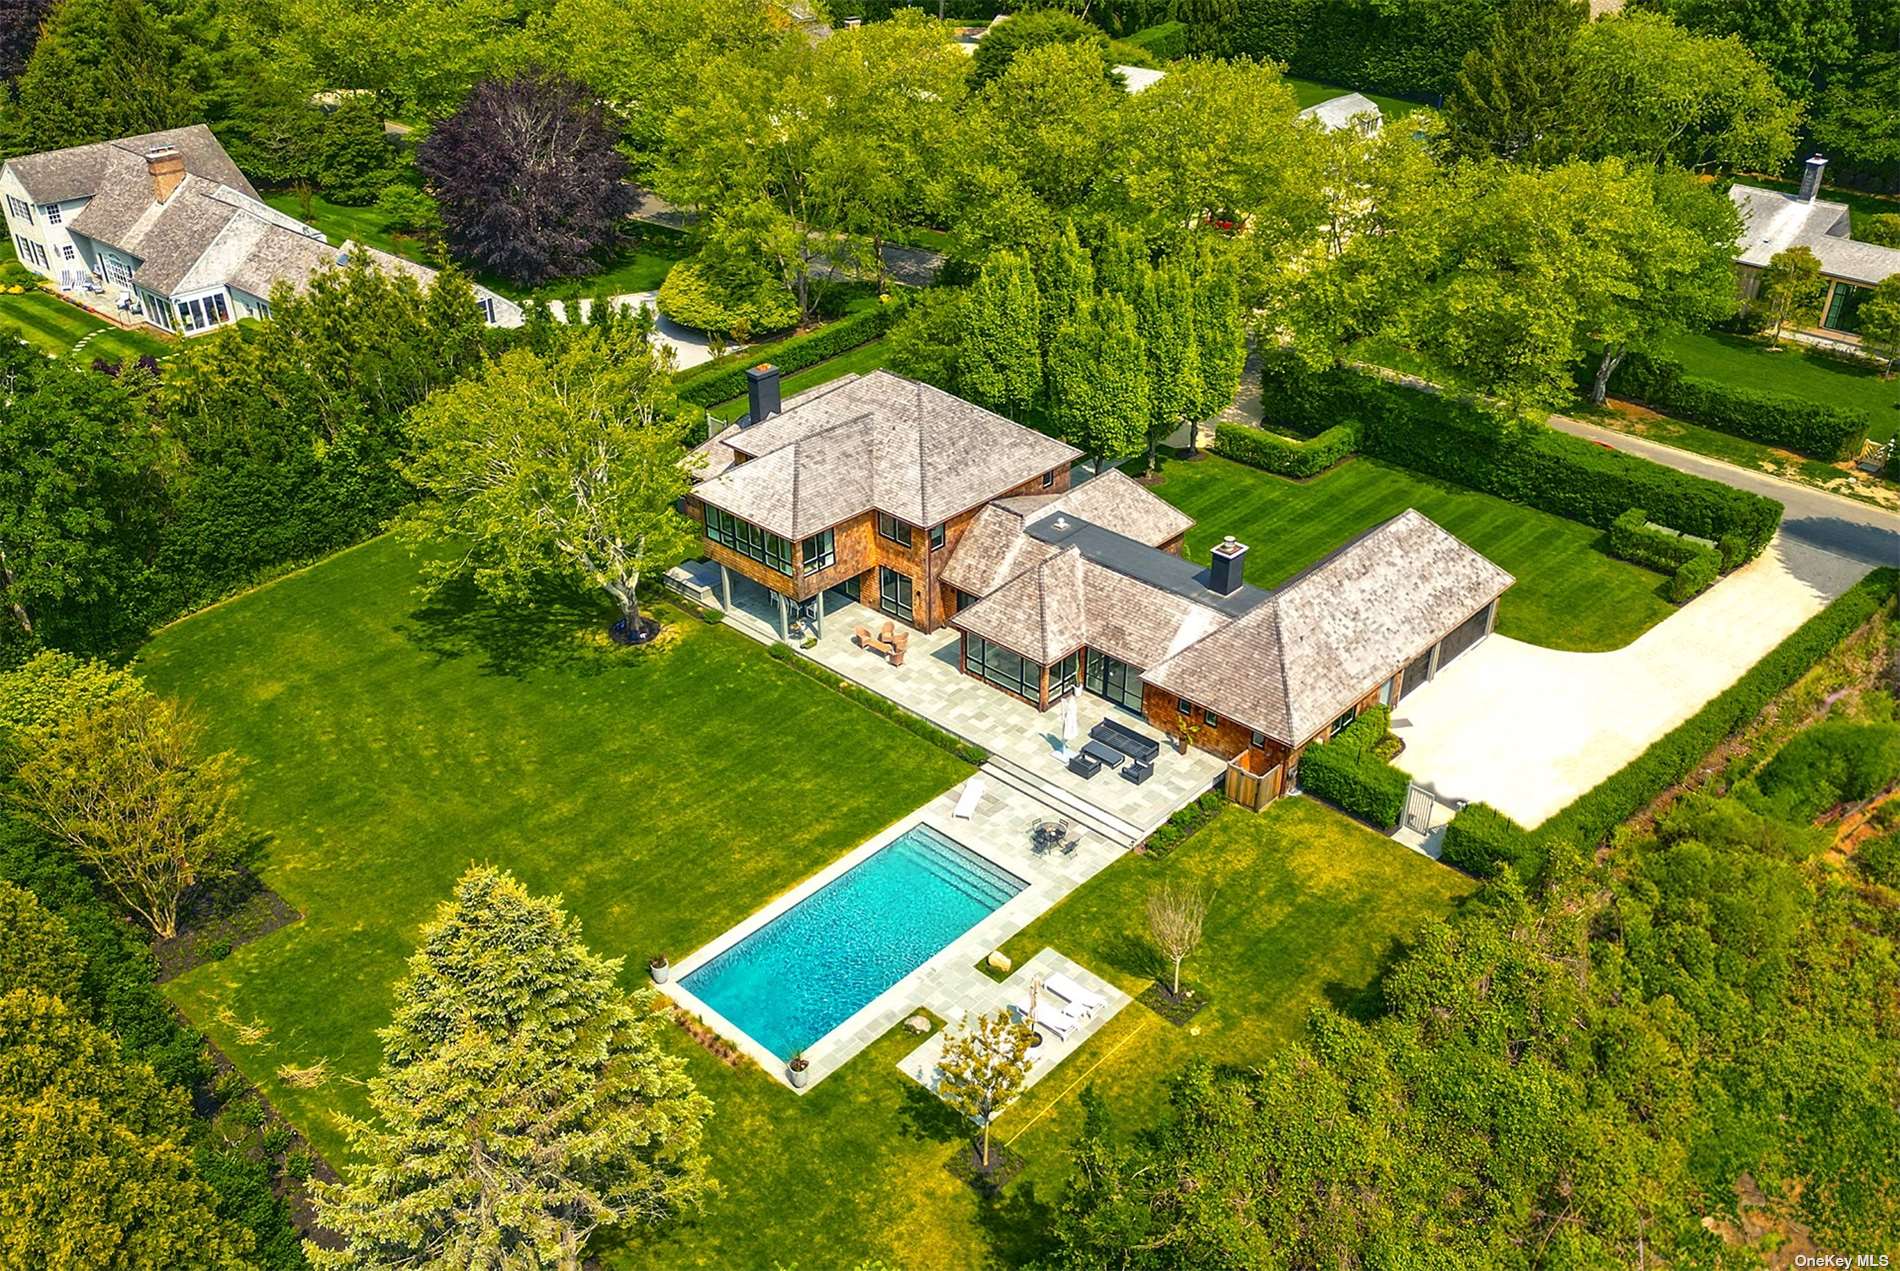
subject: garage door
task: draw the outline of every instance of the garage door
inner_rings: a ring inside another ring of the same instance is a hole
[[[1478,641],[1486,633],[1491,606],[1486,606],[1445,637],[1440,645],[1438,666],[1442,669]]]
[[[1429,679],[1431,652],[1429,648],[1404,669],[1399,695],[1401,700],[1420,687]]]

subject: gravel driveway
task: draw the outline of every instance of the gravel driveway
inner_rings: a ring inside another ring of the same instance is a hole
[[[1623,649],[1602,653],[1557,652],[1493,634],[1395,707],[1392,728],[1407,744],[1397,763],[1444,799],[1482,800],[1534,827],[1610,775],[1724,689],[1805,621],[1869,572],[1871,566],[1779,535],[1760,558],[1725,579]]]

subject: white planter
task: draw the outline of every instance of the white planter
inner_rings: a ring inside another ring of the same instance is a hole
[[[663,958],[655,962],[650,962],[649,967],[650,976],[656,984],[664,984],[669,981],[671,973],[670,963]]]

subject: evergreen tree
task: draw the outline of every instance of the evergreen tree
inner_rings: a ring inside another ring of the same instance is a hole
[[[967,395],[979,404],[1008,413],[1018,413],[1039,397],[1043,382],[1038,332],[1041,307],[1035,275],[1027,255],[1004,250],[991,256],[984,264],[964,306],[965,331],[961,344],[958,378]]]
[[[18,84],[15,117],[16,144],[23,151],[49,150],[175,127],[196,121],[197,106],[187,80],[177,72],[185,54],[182,43],[143,0],[64,0],[53,9]]]
[[[1119,295],[1106,294],[1087,302],[1077,317],[1058,334],[1050,366],[1052,410],[1059,434],[1099,463],[1137,454],[1146,442],[1150,412],[1150,385],[1145,351],[1133,305]]]
[[[1094,291],[1095,279],[1093,265],[1077,234],[1074,221],[1065,221],[1047,248],[1037,256],[1040,315],[1039,343],[1042,358],[1046,368],[1058,333],[1077,317],[1081,308]]]
[[[698,1205],[710,1187],[700,1144],[709,1108],[678,1060],[663,1051],[649,991],[626,997],[615,984],[621,962],[599,958],[582,941],[578,922],[554,899],[531,896],[511,875],[490,867],[473,867],[426,927],[400,985],[392,1024],[381,1031],[384,1061],[368,1092],[374,1118],[345,1125],[358,1157],[344,1181],[315,1188],[321,1222],[344,1237],[341,1251],[308,1250],[319,1267],[400,1264],[448,1268],[492,1264],[506,1250],[513,1265],[580,1267],[583,1247],[595,1228],[656,1222]]]
[[[0,994],[19,989],[33,989],[52,997],[71,1000],[78,992],[85,967],[85,957],[61,918],[47,911],[33,893],[0,878]]]
[[[1154,473],[1158,444],[1182,425],[1198,419],[1205,392],[1201,381],[1200,356],[1195,325],[1195,301],[1193,283],[1188,271],[1176,262],[1152,271],[1142,290],[1139,316],[1148,359],[1151,394],[1147,452],[1147,472]]]
[[[1494,21],[1489,42],[1468,52],[1445,106],[1448,145],[1455,154],[1468,158],[1496,157],[1536,165],[1558,162],[1585,150],[1587,133],[1600,122],[1587,104],[1578,38],[1590,15],[1582,0],[1511,0]]]
[[[350,206],[366,206],[375,202],[383,188],[396,178],[394,156],[384,130],[382,115],[371,94],[349,94],[322,122],[318,180],[328,200]]]

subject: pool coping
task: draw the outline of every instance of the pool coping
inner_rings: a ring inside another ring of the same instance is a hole
[[[1086,870],[1058,872],[1025,845],[1018,851],[984,840],[985,831],[972,820],[959,820],[950,815],[961,789],[959,785],[902,817],[686,956],[658,989],[731,1042],[785,1088],[806,1094],[906,1017],[925,1006],[926,997],[943,996],[927,991],[947,979],[968,977],[992,989],[995,983],[975,968],[983,958],[1124,852],[1120,847],[1090,833],[1083,833],[1073,862]],[[785,1061],[682,985],[689,975],[768,924],[919,824],[926,825],[992,864],[1026,881],[1026,887],[804,1049],[808,1081],[803,1089],[792,1085]],[[1022,794],[1008,799],[1034,809],[1048,810]]]

